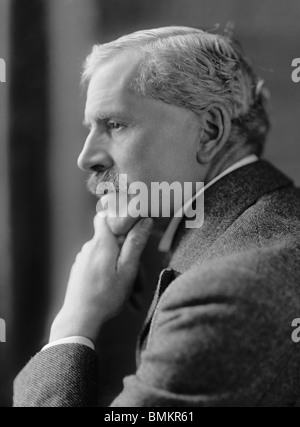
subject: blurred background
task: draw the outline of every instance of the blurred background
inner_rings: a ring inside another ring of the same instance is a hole
[[[92,221],[95,211],[95,200],[86,193],[85,176],[77,169],[76,161],[87,135],[82,125],[85,96],[79,86],[82,63],[94,43],[102,43],[136,30],[167,25],[187,25],[211,30],[218,27],[222,32],[228,22],[235,22],[235,37],[241,41],[247,54],[271,91],[270,112],[273,125],[265,156],[300,184],[300,85],[291,82],[292,60],[300,57],[300,0],[137,0],[0,0],[0,58],[5,59],[7,67],[7,83],[0,83],[0,318],[5,319],[7,326],[7,343],[0,343],[0,406],[10,406],[12,397],[12,380],[29,359],[47,342],[49,326],[60,305],[72,263],[84,242],[92,236]],[[142,304],[135,310],[129,308],[105,327],[97,345],[100,362],[99,374],[102,388],[99,404],[106,407],[122,388],[122,378],[135,370],[134,352],[136,337],[147,309],[161,265],[152,241],[143,256],[148,286],[144,291]]]

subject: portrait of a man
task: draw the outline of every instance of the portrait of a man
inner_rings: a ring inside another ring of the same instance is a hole
[[[31,300],[41,297],[41,330],[28,345],[31,359],[24,353],[17,364],[14,354],[12,407],[87,407],[108,406],[112,408],[295,407],[300,405],[300,384],[298,377],[300,362],[296,328],[300,323],[300,190],[292,176],[265,155],[273,118],[269,104],[272,94],[255,63],[248,55],[230,23],[224,28],[207,29],[168,21],[167,25],[132,28],[113,38],[85,44],[82,70],[77,70],[85,105],[70,108],[70,119],[80,107],[86,136],[77,156],[78,182],[87,183],[87,199],[94,208],[91,216],[75,213],[83,199],[68,207],[76,219],[69,218],[71,230],[92,223],[92,234],[73,245],[70,266],[67,257],[60,260],[65,272],[50,276],[52,262],[36,276],[48,278],[31,291]],[[54,251],[56,239],[49,238],[59,220],[45,222],[46,214],[41,214],[44,222],[36,223],[36,231],[44,227],[46,234],[35,247],[45,255],[48,246]],[[20,345],[9,349],[11,332],[18,330],[18,322],[7,317],[5,324],[5,351],[15,354]],[[67,165],[57,188],[70,188],[74,202],[81,187],[67,181]],[[56,302],[52,301],[53,313],[49,314],[51,288],[49,282],[62,277]],[[56,171],[60,162],[76,164],[65,150],[57,163],[53,154],[48,165]],[[116,372],[105,358],[111,344],[116,361],[127,368]],[[46,147],[49,143],[55,116],[44,109],[51,131],[45,138]],[[107,369],[115,377],[119,387],[113,387],[103,372]],[[18,273],[12,275],[13,290],[21,293]],[[45,161],[31,176],[44,177]],[[50,203],[59,211],[59,204],[50,191]],[[58,93],[44,93],[50,104]],[[62,130],[71,124],[59,116]],[[125,310],[135,310],[140,317],[130,317]],[[48,22],[55,26],[59,19],[53,15]],[[287,78],[298,89],[291,77],[293,70],[291,66]],[[18,141],[17,135],[8,130],[11,140]],[[10,157],[11,171],[17,157]],[[15,242],[12,248],[16,256],[18,246]],[[17,92],[11,92],[11,99],[17,99]],[[47,159],[38,147],[40,158]],[[37,255],[31,257],[37,267]],[[279,150],[285,151],[284,140]],[[45,67],[45,84],[48,75]]]
[[[204,182],[208,187],[205,196],[205,224],[198,229],[166,231],[171,262],[162,272],[151,314],[140,343],[140,359],[136,374],[125,379],[123,392],[113,401],[113,406],[158,406],[257,405],[284,402],[295,405],[299,400],[299,390],[293,379],[299,367],[298,351],[289,344],[289,319],[296,315],[299,278],[300,193],[289,179],[269,163],[260,159],[269,127],[262,84],[238,49],[229,38],[186,27],[169,27],[135,33],[103,46],[96,46],[87,61],[84,76],[89,82],[85,115],[85,120],[90,132],[78,161],[79,167],[91,174],[90,185],[94,189],[105,174],[113,182],[117,173],[127,173],[130,182],[141,181],[149,185],[154,181]],[[137,272],[140,255],[153,225],[152,219],[114,218],[99,216],[95,218],[95,236],[84,246],[73,267],[64,304],[52,326],[50,343],[22,372],[15,382],[15,402],[17,406],[27,405],[94,405],[96,358],[93,345],[104,323],[121,310],[130,292]],[[284,368],[287,356],[289,360],[286,374],[283,379],[278,373]],[[118,237],[125,238],[120,246]]]

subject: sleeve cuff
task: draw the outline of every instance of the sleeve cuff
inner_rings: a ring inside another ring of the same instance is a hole
[[[74,336],[74,337],[65,338],[60,340],[55,341],[43,347],[42,351],[44,351],[55,346],[66,344],[78,344],[86,346],[92,349],[93,350],[95,350],[95,346],[91,340],[87,338],[78,336]]]

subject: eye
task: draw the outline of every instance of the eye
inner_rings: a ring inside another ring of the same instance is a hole
[[[108,121],[107,122],[107,127],[109,131],[119,131],[123,130],[126,126],[125,125],[118,122],[112,121],[114,120],[110,120]]]

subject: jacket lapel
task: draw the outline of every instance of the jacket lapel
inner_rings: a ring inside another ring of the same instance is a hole
[[[149,333],[152,319],[157,305],[161,296],[164,292],[170,283],[174,281],[179,274],[170,268],[166,268],[161,272],[158,283],[153,300],[148,313],[141,332],[138,338],[136,357],[138,366],[140,363],[140,357],[142,350],[146,347],[147,343],[147,337]]]
[[[196,229],[185,229],[185,219],[181,223],[174,240],[169,268],[162,271],[152,304],[138,340],[137,351],[137,363],[139,366],[141,353],[147,344],[147,338],[151,325],[152,318],[160,298],[167,287],[181,274],[188,270],[196,263],[201,262],[215,241],[250,207],[261,197],[266,194],[293,185],[292,181],[268,162],[261,160],[255,163],[242,167],[226,176],[205,191],[204,201],[205,205],[205,215],[203,227]]]

